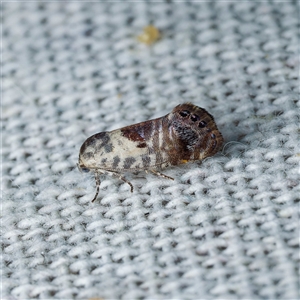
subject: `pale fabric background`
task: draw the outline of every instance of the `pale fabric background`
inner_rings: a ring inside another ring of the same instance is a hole
[[[3,197],[2,212],[2,299],[88,299],[95,297],[108,299],[299,299],[298,283],[299,247],[299,76],[298,6],[296,2],[267,3],[235,2],[220,2],[213,3],[104,3],[55,3],[15,2],[3,3],[2,112],[3,123],[2,152]],[[131,194],[128,184],[104,176],[98,201],[91,203],[96,188],[92,175],[79,173],[76,166],[80,146],[87,137],[97,132],[113,129],[167,114],[175,105],[187,101],[203,107],[213,115],[226,141],[223,151],[203,162],[168,169],[163,173],[176,178],[175,182],[149,175],[128,176],[136,190]],[[139,43],[136,38],[145,26],[152,23],[162,31],[162,39],[151,47]]]

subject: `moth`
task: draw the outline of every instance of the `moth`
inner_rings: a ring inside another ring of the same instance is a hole
[[[96,183],[96,193],[92,201],[93,203],[99,194],[100,184],[100,174],[106,174],[115,175],[128,184],[133,192],[133,186],[123,175],[124,172],[148,171],[168,179],[175,180],[171,177],[160,173],[163,168],[183,164],[188,162],[202,160],[207,157],[212,156],[219,151],[223,143],[223,138],[216,125],[213,116],[204,109],[189,103],[185,103],[177,106],[168,114],[162,117],[128,126],[108,132],[101,132],[93,135],[84,142],[80,149],[78,166],[81,171],[86,172],[93,171]]]

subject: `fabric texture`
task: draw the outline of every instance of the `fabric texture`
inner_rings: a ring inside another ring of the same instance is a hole
[[[2,97],[2,250],[2,299],[299,299],[299,139],[299,7],[297,2],[182,2],[178,3],[150,2],[19,2],[2,3],[3,18]],[[80,147],[86,138],[97,132],[107,131],[165,115],[182,102],[190,102],[206,109],[212,114],[225,140],[223,148],[218,154],[201,162],[166,169],[162,172],[176,179],[174,181],[143,173],[125,175],[135,188],[132,194],[127,184],[115,178],[103,176],[99,196],[96,202],[90,203],[96,191],[93,175],[79,172],[76,166]],[[150,23],[160,30],[161,39],[149,46],[142,43],[136,38]]]

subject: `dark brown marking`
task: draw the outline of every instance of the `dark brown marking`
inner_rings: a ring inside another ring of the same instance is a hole
[[[88,138],[83,144],[80,149],[80,154],[82,154],[86,151],[87,147],[91,147],[95,149],[92,149],[97,151],[109,142],[110,139],[109,134],[110,133],[104,132],[100,132],[102,133],[98,133]]]
[[[145,141],[149,140],[150,137],[153,129],[152,128],[153,122],[154,120],[150,121],[148,121],[129,126],[125,127],[120,129],[123,136],[127,138],[132,141],[144,142]]]
[[[113,159],[113,164],[112,165],[113,169],[116,169],[118,165],[121,160],[120,160],[119,156],[115,156]]]
[[[130,169],[130,168],[132,165],[136,160],[134,157],[127,157],[124,161],[123,168],[126,169]]]
[[[113,146],[111,143],[109,144],[104,145],[104,149],[106,153],[109,153],[113,151]]]
[[[137,146],[137,148],[143,148],[147,147],[147,145],[144,141],[144,143],[139,143]]]

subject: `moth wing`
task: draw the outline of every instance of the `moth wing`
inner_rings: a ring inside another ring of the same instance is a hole
[[[137,140],[131,139],[125,136],[121,129],[113,131],[109,133],[109,141],[104,145],[101,144],[94,153],[94,164],[93,168],[105,170],[118,171],[118,172],[125,171],[132,171],[147,170],[153,168],[155,168],[157,156],[155,152],[152,149],[150,140],[141,139]]]

